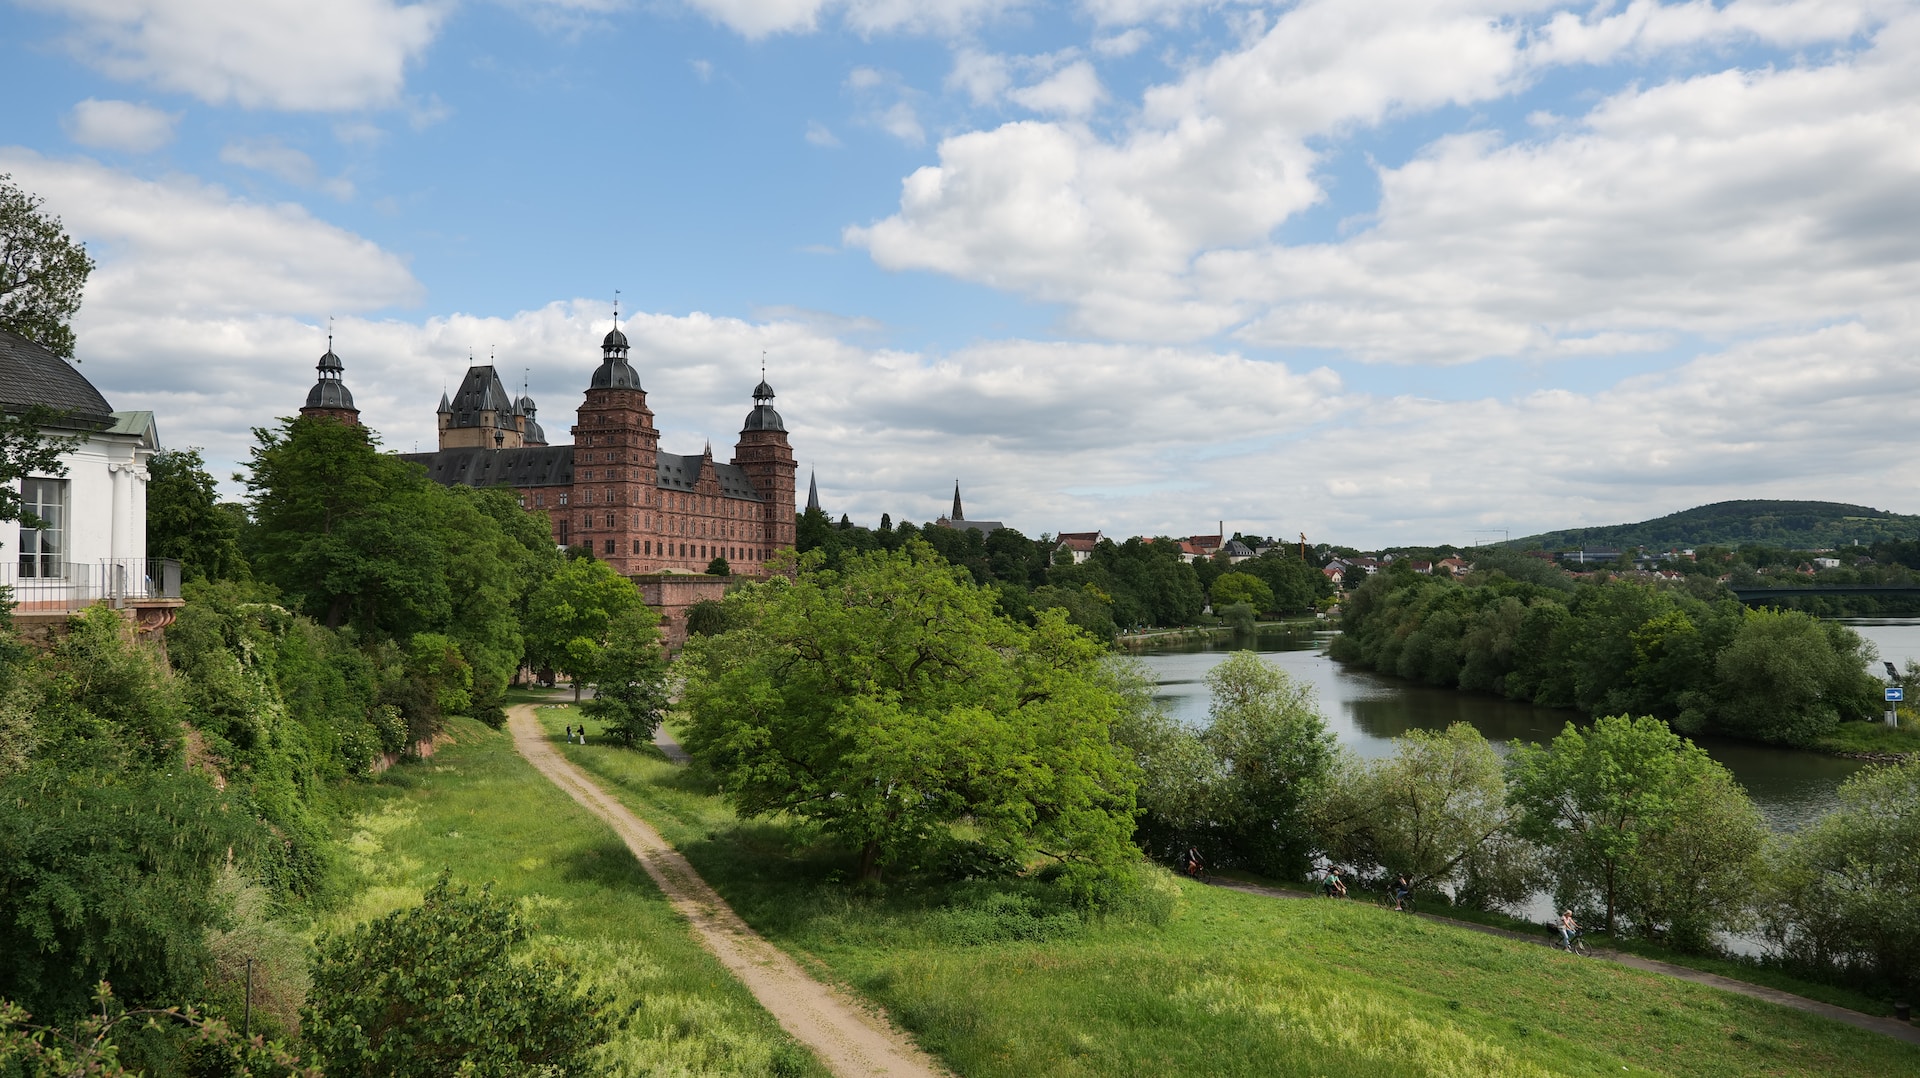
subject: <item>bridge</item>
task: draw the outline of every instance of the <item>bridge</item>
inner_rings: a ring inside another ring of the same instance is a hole
[[[1741,603],[1751,603],[1783,599],[1829,596],[1872,596],[1913,599],[1920,603],[1920,585],[1844,585],[1800,587],[1728,586]]]

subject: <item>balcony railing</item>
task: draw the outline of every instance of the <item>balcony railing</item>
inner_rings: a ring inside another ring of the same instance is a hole
[[[18,555],[0,564],[0,584],[8,589],[16,610],[23,612],[57,612],[78,610],[102,601],[117,608],[160,600],[180,599],[181,568],[175,559],[104,559],[94,562],[58,562],[41,555]]]

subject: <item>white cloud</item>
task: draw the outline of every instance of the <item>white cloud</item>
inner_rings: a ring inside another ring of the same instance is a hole
[[[238,139],[225,145],[220,152],[220,161],[269,174],[299,187],[323,189],[335,197],[343,199],[350,198],[354,190],[353,185],[343,177],[324,178],[309,155],[274,138]]]
[[[77,23],[70,43],[77,56],[113,77],[138,81],[197,97],[210,104],[293,110],[331,111],[390,105],[399,99],[407,68],[433,40],[451,5],[438,0],[401,6],[390,0],[245,0],[21,0],[26,4],[66,14]]]
[[[1377,169],[1384,195],[1375,213],[1349,222],[1341,241],[1278,246],[1274,230],[1326,198],[1319,168],[1350,134],[1404,116],[1504,99],[1529,85],[1542,64],[1615,58],[1634,48],[1677,48],[1738,40],[1847,42],[1877,9],[1799,3],[1688,5],[1667,14],[1635,4],[1615,17],[1637,21],[1595,46],[1555,19],[1535,28],[1477,2],[1347,4],[1312,0],[1287,10],[1260,36],[1144,93],[1134,123],[1110,138],[1071,123],[1020,122],[943,139],[938,162],[906,178],[897,213],[844,234],[886,268],[934,270],[1068,306],[1069,325],[1104,337],[1184,340],[1235,330],[1262,344],[1342,349],[1361,358],[1459,362],[1490,355],[1567,355],[1608,342],[1834,319],[1913,292],[1915,264],[1884,223],[1911,218],[1920,167],[1906,150],[1920,133],[1920,81],[1910,60],[1920,42],[1920,21],[1909,15],[1881,25],[1870,47],[1788,67],[1723,71],[1615,91],[1581,115],[1525,132],[1521,142],[1488,130],[1440,138],[1409,163]],[[956,63],[956,82],[971,89],[992,65],[975,55]]]
[[[1133,55],[1151,39],[1151,33],[1141,28],[1135,27],[1118,33],[1096,38],[1092,46],[1095,52],[1110,58],[1120,58]]]
[[[953,67],[944,83],[949,90],[964,90],[975,105],[986,105],[997,101],[1011,87],[1012,79],[1006,57],[981,51],[970,47],[964,47],[955,54]]]
[[[334,312],[379,309],[418,302],[422,291],[401,259],[360,237],[319,220],[298,205],[253,203],[187,176],[145,181],[86,160],[59,161],[16,148],[0,149],[0,171],[10,172],[22,187],[37,192],[100,262],[87,287],[82,324],[98,318],[133,324],[160,317],[245,317],[284,314],[311,316]]]
[[[837,13],[843,25],[858,34],[904,33],[950,35],[962,33],[1022,4],[1022,0],[684,0],[691,8],[752,41],[780,33],[810,33],[819,28],[826,14]]]
[[[1636,519],[1729,495],[1832,498],[1913,511],[1886,493],[1920,488],[1920,434],[1903,413],[1920,389],[1920,367],[1910,362],[1920,322],[1892,307],[1877,317],[1746,341],[1664,373],[1635,377],[1590,394],[1555,389],[1452,402],[1354,393],[1328,370],[1305,370],[1210,348],[996,340],[945,353],[906,352],[850,343],[876,331],[872,322],[816,311],[768,310],[750,319],[641,313],[624,322],[670,452],[732,445],[763,350],[803,468],[818,467],[829,508],[861,519],[928,519],[939,513],[957,469],[975,513],[1009,520],[1030,533],[1099,527],[1113,534],[1190,534],[1223,517],[1237,528],[1356,543],[1463,540],[1491,527],[1521,533],[1563,525]],[[555,301],[496,318],[449,312],[412,320],[378,313],[417,300],[420,289],[397,256],[294,207],[259,205],[194,180],[143,181],[95,164],[3,150],[0,167],[46,199],[100,261],[78,324],[83,370],[119,408],[154,408],[168,445],[203,445],[218,475],[245,459],[249,429],[297,409],[324,343],[325,313],[339,313],[335,345],[364,418],[399,451],[435,444],[433,405],[474,354],[494,353],[511,381],[526,367],[549,430],[565,430],[607,329],[604,299]]]
[[[705,59],[696,58],[689,61],[690,65],[696,76],[703,83],[711,82],[713,74],[713,66],[711,62]]]
[[[902,100],[894,103],[878,115],[877,120],[883,130],[910,145],[918,146],[925,142],[925,134],[916,110],[910,102]]]
[[[826,0],[687,0],[689,6],[717,22],[750,39],[757,39],[779,33],[809,32],[815,29],[821,9],[826,6]]]
[[[804,137],[809,144],[823,148],[839,148],[842,144],[840,139],[827,127],[815,121],[809,121]]]
[[[1069,64],[1038,83],[1008,92],[1009,99],[1033,111],[1077,118],[1086,116],[1107,99],[1107,94],[1091,64],[1083,59]]]
[[[146,105],[116,100],[102,100],[90,98],[77,103],[66,118],[64,125],[70,137],[81,145],[136,154],[150,153],[171,143],[182,114],[168,112]]]

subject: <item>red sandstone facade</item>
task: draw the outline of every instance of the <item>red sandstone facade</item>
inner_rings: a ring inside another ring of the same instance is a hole
[[[627,362],[627,337],[616,328],[603,341],[603,358],[576,413],[572,445],[545,446],[530,398],[510,399],[490,367],[471,370],[456,403],[442,398],[440,452],[403,455],[426,466],[431,478],[447,484],[513,487],[527,510],[548,513],[557,545],[584,546],[623,575],[703,573],[714,557],[725,558],[736,571],[751,572],[794,542],[797,465],[781,418],[770,404],[774,390],[762,380],[730,461],[716,461],[710,447],[700,455],[672,454],[659,449],[659,432],[637,373]]]

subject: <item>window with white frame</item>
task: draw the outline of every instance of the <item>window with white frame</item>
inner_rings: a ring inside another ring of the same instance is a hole
[[[65,575],[63,563],[66,555],[68,480],[29,478],[22,483],[22,505],[23,519],[20,529],[20,561],[19,574],[22,579],[62,579]],[[42,527],[30,528],[26,521],[37,517]]]

